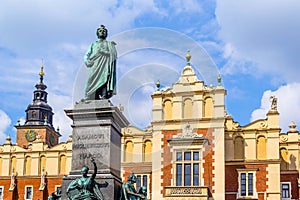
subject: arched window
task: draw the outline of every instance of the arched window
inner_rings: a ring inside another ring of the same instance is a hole
[[[152,142],[150,140],[146,140],[148,141],[145,141],[144,146],[144,161],[147,162],[151,162],[152,160]]]
[[[183,118],[185,119],[192,118],[193,116],[193,103],[191,99],[187,99],[184,101],[183,112]]]
[[[237,136],[234,141],[234,159],[244,159],[244,142],[243,137],[239,136]]]
[[[289,161],[288,156],[288,152],[286,148],[281,148],[280,151],[280,160],[281,158],[280,169],[283,170],[288,170]]]
[[[213,99],[210,97],[209,97],[205,99],[204,115],[206,117],[212,117],[213,115]]]
[[[24,171],[24,175],[30,175],[31,173],[31,157],[29,156],[28,155],[25,159]]]
[[[257,140],[257,159],[266,159],[266,138],[263,136],[259,136]]]
[[[163,116],[164,120],[168,120],[172,119],[172,104],[171,100],[166,100],[164,103],[163,107],[164,107],[163,112],[164,118]]]
[[[133,160],[133,142],[131,141],[127,141],[125,147],[125,162],[132,162]]]
[[[43,169],[46,170],[46,158],[43,154],[40,158],[40,166],[39,171],[41,175]]]
[[[17,161],[16,157],[12,156],[14,157],[11,157],[10,169],[9,174],[11,175],[12,174],[12,170],[14,170],[15,173],[16,171],[16,167]]]
[[[32,111],[32,119],[35,119],[36,117],[36,112],[34,111]]]
[[[66,156],[65,155],[61,155],[60,157],[59,164],[59,174],[66,174]]]

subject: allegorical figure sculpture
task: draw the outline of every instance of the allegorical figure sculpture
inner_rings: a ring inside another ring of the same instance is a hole
[[[139,189],[138,194],[140,194],[144,196],[144,200],[147,200],[147,187],[145,186],[143,186]]]
[[[89,169],[88,167],[84,166],[81,171],[82,175],[82,177],[74,180],[70,183],[68,187],[66,192],[69,200],[104,200],[104,198],[100,190],[98,185],[94,179],[95,179],[97,171],[97,167],[95,162],[93,158],[91,160],[94,166],[94,171],[92,175],[93,176],[87,176]]]
[[[137,192],[133,184],[136,182],[136,176],[134,174],[130,174],[128,177],[128,181],[127,182],[122,184],[121,195],[120,200],[145,200],[146,198],[147,197],[142,194],[138,193]]]
[[[60,200],[61,198],[61,191],[55,191],[57,192],[52,192],[50,196],[49,195],[48,200]]]
[[[97,30],[98,41],[92,43],[85,55],[84,60],[86,67],[90,68],[85,90],[85,99],[108,99],[113,96],[116,92],[116,66],[117,52],[115,47],[116,43],[112,41],[106,41],[107,35],[107,30],[103,24]]]

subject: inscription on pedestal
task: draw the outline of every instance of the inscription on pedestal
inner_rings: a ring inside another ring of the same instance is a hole
[[[63,199],[66,198],[65,193],[68,184],[73,180],[81,176],[81,170],[84,165],[92,169],[93,167],[91,164],[90,160],[93,156],[98,168],[97,175],[100,183],[107,183],[105,187],[101,188],[101,192],[103,193],[105,199],[119,199],[121,180],[120,174],[121,164],[121,129],[129,124],[123,114],[107,100],[94,100],[77,103],[73,110],[66,110],[67,115],[73,120],[72,159],[72,165],[70,175],[64,178],[62,187],[63,191]]]
[[[95,159],[99,167],[98,168],[99,170],[104,169],[108,169],[110,162],[109,154],[110,148],[110,127],[97,127],[76,128],[74,131],[74,137],[72,146],[73,154],[76,159],[72,159],[72,169],[77,170],[81,168],[81,167],[85,165],[89,166],[90,164],[89,160],[92,156]]]

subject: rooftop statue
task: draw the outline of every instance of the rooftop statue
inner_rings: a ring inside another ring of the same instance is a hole
[[[97,30],[98,41],[91,44],[84,57],[84,61],[86,66],[90,69],[89,72],[88,78],[85,89],[85,99],[108,99],[113,96],[116,92],[116,66],[117,52],[115,47],[116,43],[112,41],[106,41],[107,35],[107,30],[103,24]]]
[[[131,174],[128,176],[128,180],[125,184],[124,182],[121,189],[121,195],[120,200],[146,200],[146,195],[145,187],[143,190],[139,190],[142,191],[138,193],[135,188],[133,184],[136,182],[136,176],[133,174]]]
[[[70,183],[68,187],[66,192],[69,200],[104,200],[104,198],[99,188],[98,183],[94,180],[96,176],[97,171],[97,167],[95,162],[93,158],[91,160],[94,166],[94,172],[91,176],[87,176],[89,169],[88,167],[84,166],[81,171],[82,177],[74,180]]]

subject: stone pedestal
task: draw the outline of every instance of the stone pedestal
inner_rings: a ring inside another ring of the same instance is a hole
[[[119,198],[121,184],[122,184],[120,175],[121,163],[121,129],[129,124],[127,120],[117,107],[112,105],[109,100],[88,100],[76,104],[73,109],[65,110],[67,116],[73,120],[72,155],[72,166],[70,174],[63,179],[62,190],[63,194],[62,199],[67,199],[65,195],[66,190],[70,182],[75,179],[81,177],[81,173],[80,172],[83,166],[88,166],[90,170],[89,172],[92,173],[94,169],[90,160],[92,156],[96,162],[98,170],[97,171],[96,182],[100,184],[100,189],[106,200],[117,199]]]

